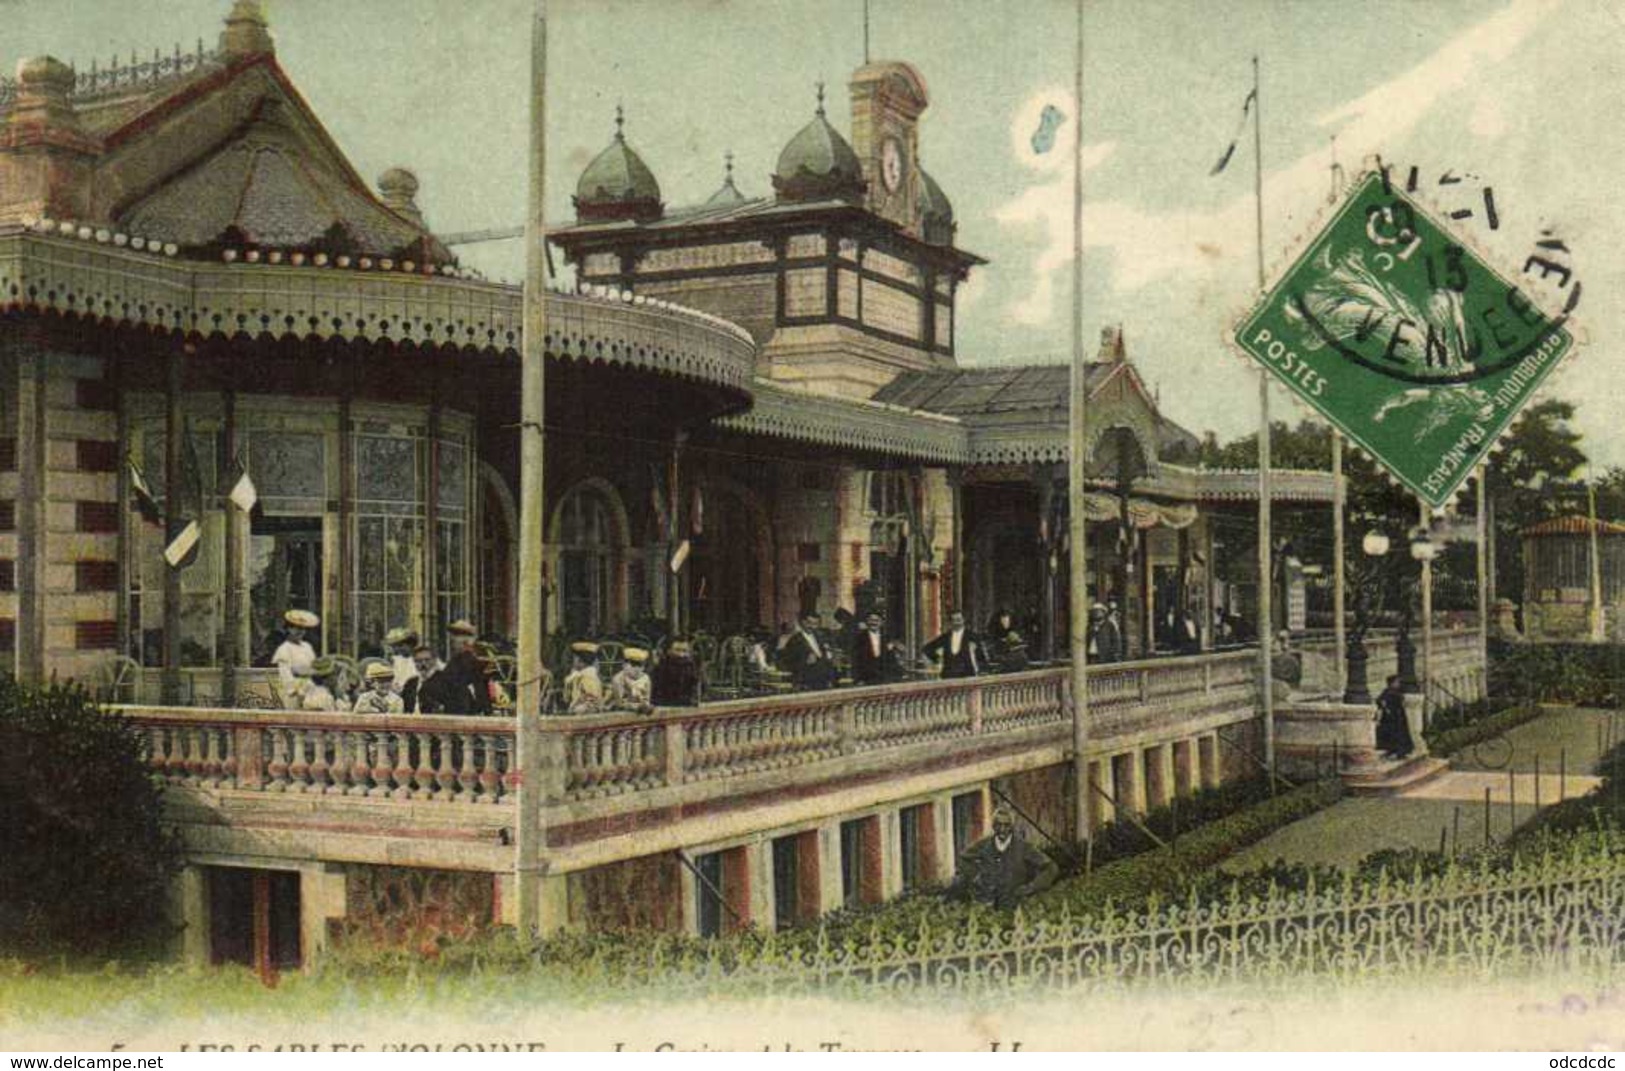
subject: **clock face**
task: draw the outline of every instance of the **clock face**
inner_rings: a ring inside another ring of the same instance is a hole
[[[887,137],[881,146],[881,176],[887,192],[896,192],[901,183],[903,158],[901,145],[895,137]]]

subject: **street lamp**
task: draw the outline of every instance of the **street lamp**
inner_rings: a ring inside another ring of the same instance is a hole
[[[1360,549],[1371,562],[1357,578],[1354,627],[1348,635],[1345,648],[1346,684],[1343,699],[1344,704],[1366,705],[1372,702],[1367,679],[1368,654],[1363,641],[1369,625],[1370,605],[1376,583],[1375,561],[1389,553],[1390,541],[1388,535],[1373,529],[1363,536]]]
[[[1401,589],[1404,599],[1396,642],[1397,671],[1402,690],[1407,693],[1419,693],[1420,687],[1416,670],[1416,648],[1410,636],[1411,614],[1411,603],[1409,595],[1402,582]],[[1425,568],[1437,557],[1438,547],[1431,539],[1426,528],[1416,527],[1409,532],[1409,545],[1411,557]]]

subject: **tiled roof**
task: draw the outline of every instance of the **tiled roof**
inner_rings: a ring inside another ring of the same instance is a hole
[[[238,229],[245,244],[279,248],[314,246],[336,226],[349,236],[359,253],[381,257],[392,256],[425,236],[423,231],[354,189],[350,183],[302,150],[294,134],[283,124],[278,107],[268,100],[266,109],[237,136],[198,164],[131,206],[119,217],[118,225],[134,233],[158,235],[183,247],[203,247],[219,240],[229,227]],[[450,255],[431,239],[435,261],[451,260]]]
[[[1070,368],[1064,364],[904,372],[875,394],[874,401],[957,416],[1049,409],[1066,411],[1068,403]],[[1093,391],[1110,374],[1113,366],[1098,362],[1086,366],[1088,388]]]
[[[1571,515],[1551,519],[1523,528],[1520,533],[1524,536],[1577,535],[1588,535],[1591,530],[1591,523],[1588,518],[1576,515]],[[1595,522],[1599,535],[1625,535],[1625,524],[1599,519]]]

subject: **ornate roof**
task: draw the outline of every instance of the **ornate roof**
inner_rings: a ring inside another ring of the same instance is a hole
[[[397,181],[386,202],[368,188],[281,69],[260,3],[235,0],[215,51],[181,51],[75,72],[45,56],[20,64],[18,81],[0,90],[0,222],[28,223],[42,217],[71,218],[97,228],[136,233],[183,253],[211,257],[233,247],[259,247],[258,251],[410,259],[416,264],[445,265],[454,259],[426,228],[409,191]]]
[[[720,419],[720,425],[735,430],[941,464],[960,463],[968,458],[966,432],[958,420],[940,415],[913,411],[877,402],[839,398],[786,387],[758,378],[753,385],[753,406],[749,411]]]
[[[780,154],[772,181],[780,200],[801,201],[826,199],[855,200],[861,198],[866,187],[861,163],[852,147],[826,120],[823,99],[823,87],[820,83],[818,90],[818,104],[814,118],[793,137]]]
[[[66,221],[43,221],[30,231],[0,226],[0,312],[45,312],[98,324],[138,326],[196,336],[363,341],[459,351],[518,351],[523,317],[521,288],[469,278],[448,265],[439,269],[371,259],[283,257],[198,263],[178,259],[176,245]],[[750,385],[757,347],[744,329],[708,313],[600,288],[581,293],[550,293],[547,298],[547,353],[554,360],[616,365],[693,379],[732,389],[743,402]]]
[[[1605,520],[1600,518],[1593,522],[1588,518],[1576,515],[1570,515],[1549,519],[1523,528],[1520,534],[1525,537],[1538,537],[1572,535],[1589,535],[1594,522],[1598,535],[1625,535],[1625,524]]]
[[[278,98],[263,98],[250,121],[233,137],[196,164],[123,210],[114,223],[129,232],[161,236],[188,252],[246,245],[280,249],[316,249],[377,257],[415,257],[426,262],[444,263],[452,259],[448,251],[418,226],[356,190],[321,160],[305,152]]]
[[[745,204],[746,200],[737,188],[734,182],[733,154],[729,151],[726,155],[724,184],[701,206],[706,209],[729,208]]]
[[[624,113],[617,106],[615,134],[610,145],[591,161],[580,177],[573,201],[581,221],[600,221],[625,219],[640,220],[657,218],[662,214],[661,191],[655,176],[642,159],[626,142],[623,131]]]

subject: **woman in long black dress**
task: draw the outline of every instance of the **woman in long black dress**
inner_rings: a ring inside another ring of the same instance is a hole
[[[1385,687],[1376,700],[1378,711],[1376,734],[1376,749],[1388,758],[1402,759],[1410,755],[1414,748],[1399,675],[1388,676]]]

